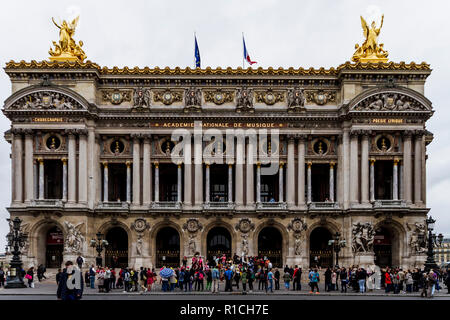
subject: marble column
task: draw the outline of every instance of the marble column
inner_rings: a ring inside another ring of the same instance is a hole
[[[108,202],[108,164],[105,160],[102,164],[103,164],[103,202]]]
[[[393,196],[393,200],[398,200],[398,159],[394,159],[393,162],[393,188],[392,192]]]
[[[133,176],[132,183],[133,181],[132,194],[132,203],[135,207],[140,205],[140,181],[141,177],[140,168],[140,141],[139,137],[135,136],[134,135],[133,142]]]
[[[68,203],[76,203],[76,138],[73,132],[70,131],[67,136],[68,136],[68,199]]]
[[[407,204],[412,204],[412,182],[411,184],[412,176],[412,148],[411,133],[407,131],[404,135],[403,142],[403,159],[404,163],[403,168],[403,182],[404,198]]]
[[[335,164],[334,162],[330,162],[329,175],[329,198],[330,202],[335,202],[334,187],[334,168]]]
[[[375,159],[371,158],[370,161],[370,202],[374,202],[375,200],[375,170],[374,172]]]
[[[155,198],[154,200],[155,202],[159,202],[159,163],[157,162],[154,163],[155,168],[154,187],[155,194]]]
[[[423,203],[422,198],[422,134],[420,133],[415,136],[414,147],[414,200],[415,204],[420,206]]]
[[[91,127],[88,130],[88,136],[87,140],[88,146],[88,161],[87,165],[88,185],[87,200],[88,198],[88,207],[93,210],[94,204],[101,201],[101,170],[102,166],[98,164],[99,148],[99,144],[96,138],[95,129]]]
[[[256,167],[256,201],[257,203],[261,203],[261,163],[259,162],[257,162]]]
[[[177,202],[180,203],[182,202],[182,163],[178,163],[177,166]]]
[[[250,138],[248,139],[247,150],[246,173],[246,205],[250,206],[254,205],[255,201],[254,192],[254,157],[253,159],[255,148],[254,141]]]
[[[235,177],[235,201],[237,206],[243,206],[243,196],[244,192],[243,183],[243,176],[244,154],[244,138],[241,136],[237,136],[236,141],[236,154]]]
[[[369,137],[368,133],[364,133],[362,136],[361,143],[361,202],[364,203],[368,203],[369,201],[369,145]]]
[[[307,202],[308,204],[312,202],[312,188],[311,181],[312,183],[311,170],[312,162],[308,162],[307,165]]]
[[[32,131],[28,131],[30,132],[26,132],[25,137],[25,175],[24,179],[25,183],[25,202],[29,203],[33,199],[34,195],[34,191],[33,189],[34,185],[32,182],[34,178],[33,175],[33,138]]]
[[[284,169],[283,170],[284,163],[282,162],[280,162],[279,167],[279,199],[278,199],[280,203],[284,202],[284,173],[283,175]]]
[[[295,140],[293,137],[289,137],[288,141],[287,158],[287,178],[286,176],[287,184],[287,197],[286,201],[288,206],[294,206],[295,204],[295,154],[294,156],[295,148]]]
[[[205,203],[209,203],[210,201],[210,164],[207,162],[205,162]]]
[[[38,158],[39,166],[39,200],[43,200],[44,198],[44,161],[42,158]]]
[[[82,130],[79,135],[79,157],[78,164],[79,172],[78,179],[79,185],[78,198],[78,202],[83,204],[87,203],[88,182],[87,177],[88,177],[87,172],[87,161],[88,163],[87,154],[87,130]]]
[[[403,162],[401,159],[399,162],[399,177],[398,181],[399,185],[399,198],[403,200],[404,200],[403,180]]]
[[[126,161],[126,198],[126,202],[129,203],[131,202],[131,163],[130,161]],[[124,200],[122,199],[121,199],[122,201]]]
[[[195,136],[194,141],[194,157],[195,179],[195,189],[194,187],[195,192],[194,196],[195,200],[195,206],[201,206],[203,202],[203,168],[202,139],[202,135],[199,136]]]
[[[14,188],[14,193],[13,202],[18,203],[22,203],[23,199],[23,181],[22,158],[22,135],[18,133],[13,133],[13,142],[12,157],[13,161],[12,180]],[[17,132],[17,129],[13,129]]]
[[[34,199],[38,199],[39,195],[39,164],[36,158],[33,161],[33,172],[34,180],[33,178],[34,190]]]
[[[305,203],[305,137],[301,136],[298,142],[298,205],[302,207]]]
[[[151,201],[152,190],[151,189],[152,184],[151,181],[151,152],[150,135],[146,135],[144,139],[143,148],[143,205],[147,205],[146,206],[150,205]]]
[[[233,202],[232,192],[233,190],[233,166],[230,162],[228,165],[228,202],[231,203]]]
[[[343,187],[344,205],[344,209],[347,209],[349,207],[350,191],[350,183],[349,179],[350,173],[350,150],[349,145],[350,135],[348,129],[344,129],[344,131],[342,137],[342,156],[343,168],[341,168],[343,177]]]
[[[350,203],[358,203],[359,196],[358,193],[359,189],[358,168],[358,132],[351,132],[350,145]]]
[[[184,145],[184,203],[187,207],[192,205],[192,154],[191,141],[190,134],[187,138],[186,136],[186,141]]]
[[[68,198],[68,175],[67,162],[67,158],[62,158],[61,160],[63,164],[63,184],[62,201],[65,202],[66,202]]]

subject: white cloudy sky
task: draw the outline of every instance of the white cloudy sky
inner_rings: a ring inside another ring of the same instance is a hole
[[[256,60],[261,67],[335,67],[351,58],[356,42],[361,42],[362,36],[359,14],[368,17],[386,14],[380,40],[384,43],[391,61],[420,62],[425,61],[431,64],[433,71],[426,84],[426,95],[433,103],[435,114],[426,127],[436,135],[428,150],[429,158],[427,164],[428,205],[433,216],[438,218],[437,230],[450,237],[450,218],[447,211],[449,202],[446,194],[450,189],[450,171],[447,158],[450,154],[450,125],[450,111],[445,101],[448,94],[448,78],[450,74],[450,49],[448,19],[450,1],[401,1],[321,0],[299,1],[251,0],[155,1],[114,0],[104,1],[52,1],[48,0],[32,1],[16,0],[2,2],[0,12],[0,66],[11,60],[43,60],[48,58],[48,52],[51,42],[58,39],[58,31],[51,21],[52,16],[58,19],[72,17],[77,14],[81,15],[75,38],[83,40],[88,59],[102,66],[126,66],[192,67],[194,63],[193,46],[193,32],[197,34],[203,66],[237,67],[242,65],[242,31],[245,35],[247,47],[252,60]],[[0,138],[0,248],[0,252],[4,251],[8,212],[5,208],[10,205],[10,145]],[[10,94],[10,81],[4,72],[0,72],[0,100],[4,101]],[[11,126],[5,116],[0,116],[0,130],[5,131]]]

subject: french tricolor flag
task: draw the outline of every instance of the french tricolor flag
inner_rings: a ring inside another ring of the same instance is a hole
[[[250,57],[246,48],[246,46],[244,36],[243,37],[243,41],[244,59],[251,65],[258,62],[255,61],[252,61]]]

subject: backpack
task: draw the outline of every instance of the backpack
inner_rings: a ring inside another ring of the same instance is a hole
[[[200,272],[198,276],[199,280],[203,280],[204,276],[202,272]]]

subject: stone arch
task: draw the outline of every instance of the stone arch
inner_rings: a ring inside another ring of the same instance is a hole
[[[61,223],[54,219],[44,219],[35,223],[31,228],[29,234],[29,242],[30,240],[29,248],[30,256],[34,256],[34,262],[36,268],[40,263],[46,265],[46,246],[47,234],[50,229],[54,227],[58,227],[62,232],[65,240],[66,236],[66,231]]]
[[[18,110],[29,110],[32,108],[24,108],[23,106],[29,97],[31,97],[36,94],[45,93],[54,93],[60,95],[60,98],[64,98],[64,101],[69,101],[74,109],[68,109],[65,107],[60,107],[55,104],[53,104],[54,100],[51,100],[48,107],[41,109],[44,111],[48,109],[55,110],[64,110],[62,111],[72,110],[85,111],[89,109],[90,103],[82,96],[69,88],[51,85],[50,86],[34,85],[35,86],[30,86],[17,91],[5,100],[4,109],[7,110],[11,109]],[[31,110],[40,110],[40,108],[35,108]]]
[[[156,266],[156,238],[160,230],[166,227],[170,227],[177,231],[179,236],[180,248],[180,262],[183,257],[184,253],[184,248],[185,240],[184,233],[179,225],[169,220],[164,220],[159,222],[152,226],[149,232],[150,238],[150,243],[149,254],[152,258],[152,264]]]
[[[381,111],[415,111],[432,112],[432,105],[431,101],[422,94],[412,89],[398,86],[399,87],[379,87],[367,90],[364,91],[355,97],[349,102],[348,107],[348,111],[370,111],[374,112]],[[382,110],[366,109],[364,106],[369,99],[372,103],[373,97],[380,94],[399,94],[410,102],[410,108],[405,110]]]
[[[340,226],[336,224],[336,223],[329,220],[325,221],[327,222],[318,221],[310,225],[307,229],[305,233],[306,246],[305,250],[305,254],[307,258],[307,266],[311,266],[311,235],[314,230],[318,228],[323,228],[327,229],[330,233],[332,235],[336,233],[336,232],[340,232],[342,234]]]
[[[124,223],[120,221],[116,221],[114,222],[110,221],[106,221],[99,227],[97,232],[99,232],[103,234],[104,239],[106,239],[107,232],[111,229],[116,228],[114,227],[119,227],[123,229],[127,235],[128,245],[128,263],[129,267],[131,264],[131,260],[132,246],[133,240],[131,231],[129,227]],[[103,263],[105,263],[105,250],[102,251],[103,259]],[[96,256],[96,252],[94,255]]]
[[[282,246],[281,244],[282,252],[282,266],[286,265],[286,259],[289,254],[289,234],[286,226],[276,221],[264,221],[256,227],[253,233],[253,251],[254,255],[258,255],[258,241],[260,232],[265,228],[269,227],[273,227],[277,229],[280,233],[282,238]]]
[[[222,227],[226,229],[230,234],[231,238],[231,254],[233,255],[238,252],[237,251],[237,239],[238,239],[237,235],[232,226],[228,223],[221,220],[218,221],[216,220],[207,225],[203,230],[201,234],[201,245],[200,247],[201,249],[200,253],[204,258],[207,254],[207,238],[208,234],[213,228],[218,227]]]
[[[401,266],[403,258],[406,256],[406,251],[405,242],[407,243],[406,235],[406,231],[402,224],[394,220],[383,219],[374,225],[374,229],[375,235],[379,228],[383,228],[389,231],[392,243],[391,242],[392,258],[392,266]],[[376,239],[374,241],[374,250],[375,252]]]

